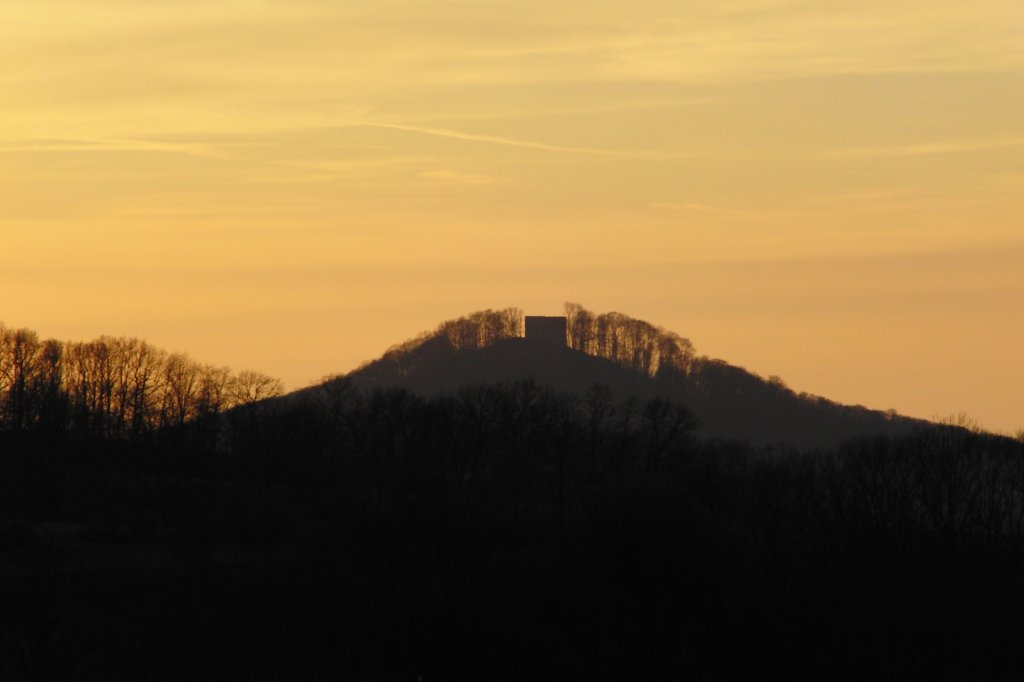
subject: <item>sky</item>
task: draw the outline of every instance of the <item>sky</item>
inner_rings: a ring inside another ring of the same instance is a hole
[[[133,335],[205,362],[270,373],[295,389],[377,357],[389,346],[472,310],[518,306],[528,314],[558,314],[565,300],[644,319],[690,338],[699,352],[781,378],[793,389],[928,419],[964,413],[991,430],[1024,429],[1024,6],[1019,0],[565,0],[335,0],[0,0],[0,322],[64,340]]]

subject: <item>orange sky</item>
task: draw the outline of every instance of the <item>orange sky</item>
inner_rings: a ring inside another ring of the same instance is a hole
[[[927,418],[965,412],[993,430],[1024,428],[1024,7],[1018,0],[932,1],[666,0],[427,2],[407,0],[214,0],[155,3],[124,0],[3,0],[0,20],[0,321],[64,339],[133,334],[201,360],[273,373],[294,388],[376,357],[389,345],[474,309],[518,305],[529,313],[556,314],[566,299],[643,318],[690,337],[700,351],[785,380],[792,388]]]

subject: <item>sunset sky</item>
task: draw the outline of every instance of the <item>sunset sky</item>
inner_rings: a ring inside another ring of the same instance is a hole
[[[137,336],[205,362],[272,373],[293,389],[352,368],[440,321],[484,308],[519,306],[528,314],[559,314],[564,300],[639,317],[689,337],[699,351],[832,399],[929,418],[965,412],[987,428],[1008,432],[1024,427],[1024,4],[1019,0],[528,0],[450,1],[398,0],[0,0],[0,321],[50,337],[85,340],[102,334]]]

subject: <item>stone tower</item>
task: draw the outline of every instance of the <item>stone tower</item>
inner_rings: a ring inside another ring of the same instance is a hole
[[[567,346],[567,318],[563,316],[525,316],[525,335],[527,340],[555,344],[562,346]]]

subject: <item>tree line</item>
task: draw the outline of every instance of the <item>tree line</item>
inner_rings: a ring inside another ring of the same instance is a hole
[[[565,303],[568,343],[573,349],[613,361],[623,366],[651,376],[672,371],[687,373],[693,368],[696,358],[693,345],[688,339],[647,322],[614,312],[598,314],[588,310],[578,303]]]
[[[475,350],[484,348],[504,339],[522,337],[524,333],[524,318],[521,309],[513,307],[503,309],[478,311],[462,317],[443,322],[433,331],[424,333],[405,342],[390,347],[383,355],[383,360],[397,360],[410,355],[427,345],[440,343],[454,350]]]
[[[229,368],[200,363],[181,353],[169,353],[137,338],[102,337],[88,342],[43,340],[31,329],[10,329],[0,323],[0,430],[23,431],[70,432],[94,438],[133,439],[162,428],[185,426],[189,422],[217,416],[234,407],[253,403],[282,393],[281,381],[255,371],[232,372]]]
[[[1009,677],[1024,664],[1018,645],[1024,627],[1024,454],[1019,443],[947,424],[905,436],[852,441],[835,450],[809,452],[694,439],[692,414],[663,398],[639,402],[597,385],[581,394],[563,393],[528,382],[471,386],[426,398],[401,390],[358,391],[342,378],[278,400],[258,402],[230,411],[203,458],[178,458],[151,439],[107,441],[87,450],[75,439],[59,443],[43,458],[31,431],[0,459],[0,520],[58,519],[80,523],[105,542],[257,547],[259,562],[217,566],[194,583],[168,569],[150,582],[125,581],[120,575],[67,578],[92,586],[68,597],[76,612],[95,614],[88,627],[62,635],[66,648],[91,643],[79,666],[52,679],[139,679],[180,679],[193,669],[225,676],[291,679],[329,671],[353,679],[494,680],[553,679],[820,679],[823,671],[832,679]],[[31,642],[33,605],[0,611],[0,642]],[[21,583],[0,584],[0,606],[27,598]],[[135,670],[124,654],[127,633],[141,663]],[[30,544],[27,532],[6,542]]]
[[[576,303],[566,303],[564,307],[567,320],[567,345],[575,350],[606,359],[636,371],[653,376],[674,371],[689,373],[698,362],[693,345],[689,340],[675,333],[641,320],[616,312],[597,314]],[[433,331],[392,347],[383,356],[384,360],[406,357],[427,345],[440,343],[454,350],[478,350],[505,339],[524,337],[525,332],[523,311],[517,307],[496,310],[488,309],[442,323]]]

